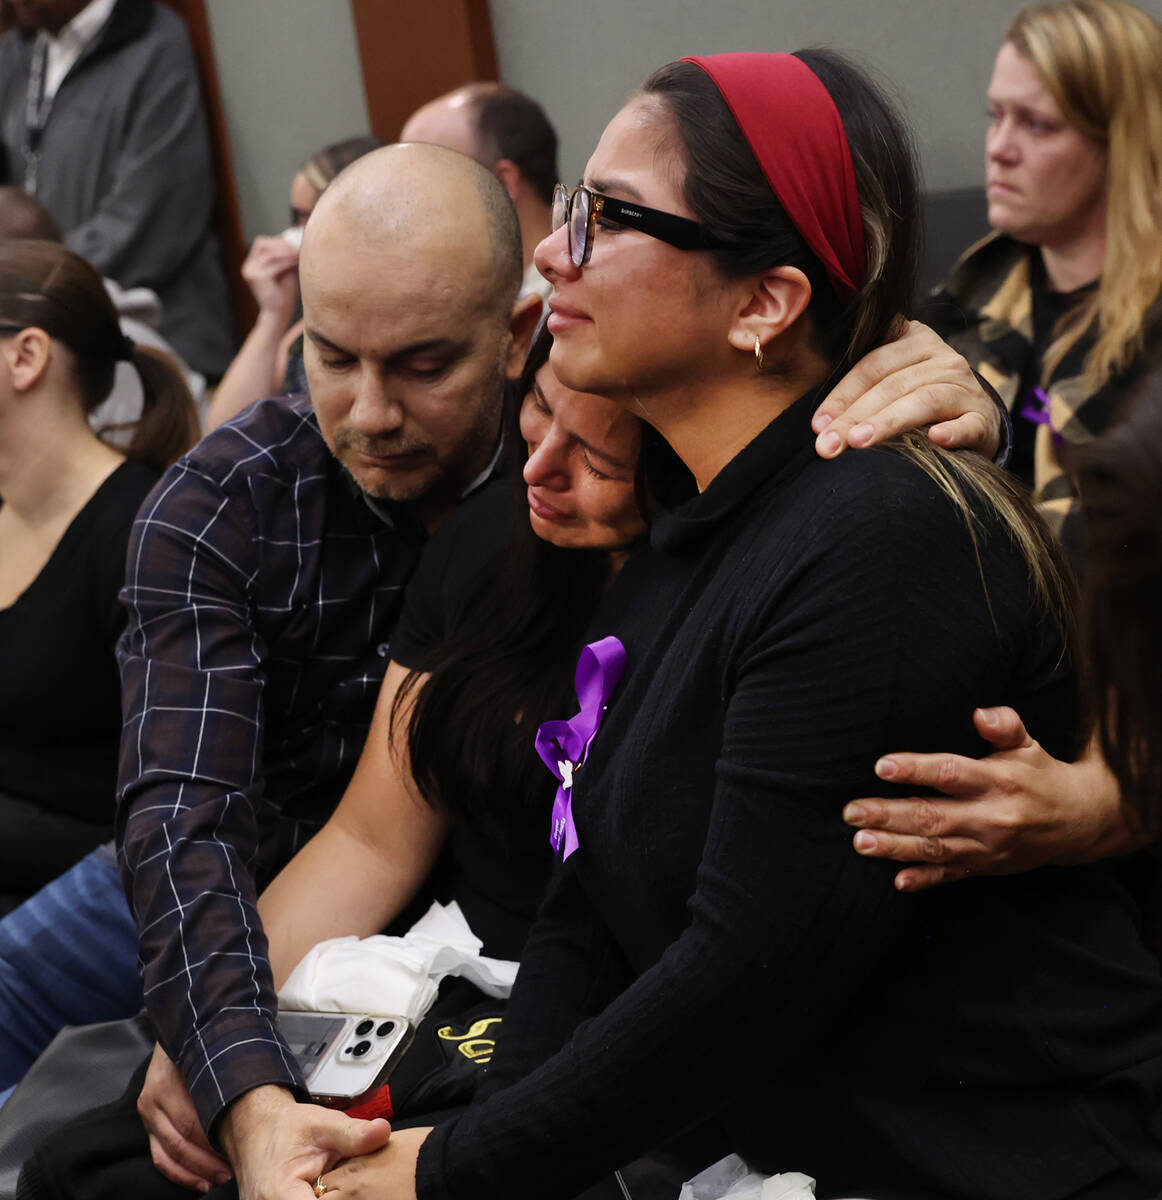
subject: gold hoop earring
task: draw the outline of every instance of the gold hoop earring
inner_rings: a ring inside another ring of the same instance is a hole
[[[761,374],[764,367],[764,356],[761,342],[758,334],[755,335],[754,351],[756,362],[756,370]]]

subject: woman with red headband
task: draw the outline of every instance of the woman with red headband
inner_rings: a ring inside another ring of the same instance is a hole
[[[646,460],[656,500],[648,547],[621,570],[578,668],[579,715],[541,726],[537,749],[560,784],[550,834],[562,861],[528,945],[484,1096],[461,1117],[430,1129],[396,1131],[385,1151],[323,1173],[317,1193],[426,1200],[576,1196],[624,1163],[662,1152],[687,1173],[732,1150],[761,1172],[803,1171],[818,1179],[817,1195],[900,1200],[1137,1200],[1162,1187],[1162,1149],[1147,1131],[1162,1087],[1162,992],[1157,963],[1140,941],[1132,883],[1107,867],[1038,873],[901,897],[885,864],[851,855],[841,808],[868,788],[876,755],[896,744],[977,748],[969,714],[979,702],[1016,704],[1045,743],[1065,755],[1077,746],[1068,577],[1052,538],[1018,491],[981,460],[938,451],[919,438],[823,464],[814,453],[810,417],[834,374],[887,337],[908,302],[914,258],[916,186],[908,139],[894,112],[859,70],[832,53],[813,52],[689,59],[658,70],[607,126],[576,193],[559,195],[556,232],[537,249],[538,268],[552,281],[553,369],[571,387],[612,397],[652,427]]]

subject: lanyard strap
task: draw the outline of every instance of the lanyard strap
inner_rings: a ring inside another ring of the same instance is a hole
[[[32,196],[37,193],[41,141],[53,103],[52,98],[46,96],[46,85],[48,42],[43,36],[38,36],[33,53],[26,96],[25,117],[25,134],[23,150],[24,164],[24,190]]]

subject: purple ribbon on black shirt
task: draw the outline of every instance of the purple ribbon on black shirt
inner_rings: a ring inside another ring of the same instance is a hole
[[[1020,415],[1034,424],[1042,424],[1048,426],[1050,431],[1052,444],[1056,447],[1060,446],[1064,439],[1052,426],[1051,413],[1051,398],[1043,388],[1035,387],[1030,392],[1032,399],[1036,401],[1036,407],[1032,401],[1027,402]]]
[[[607,704],[623,672],[626,661],[625,648],[617,637],[610,636],[585,646],[579,658],[575,679],[580,710],[571,720],[549,720],[539,727],[535,741],[535,750],[560,783],[553,806],[550,841],[554,851],[566,859],[578,848],[578,838],[572,812],[573,773],[583,764],[602,721]]]

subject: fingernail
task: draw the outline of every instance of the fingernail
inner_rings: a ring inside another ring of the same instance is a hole
[[[912,876],[906,872],[901,872],[895,877],[894,882],[896,889],[902,892],[909,890],[912,884]]]
[[[197,1185],[197,1190],[202,1194],[206,1194],[210,1190],[211,1186],[207,1181],[200,1180]]]
[[[857,826],[862,825],[866,822],[867,816],[866,810],[862,806],[857,803],[851,803],[843,810],[843,818],[846,823]]]
[[[875,835],[867,831],[860,830],[854,837],[853,842],[855,849],[862,853],[874,850],[876,843],[876,839]]]
[[[871,441],[875,432],[874,427],[870,424],[865,423],[856,426],[849,432],[848,439],[850,444],[857,446],[865,445]]]
[[[834,419],[831,414],[823,413],[816,413],[812,419],[811,425],[813,430],[817,433],[822,432]]]
[[[839,452],[841,441],[838,434],[834,432],[825,432],[818,438],[818,449],[821,454],[828,457],[833,456]]]
[[[875,772],[878,777],[884,779],[892,779],[898,774],[899,766],[897,761],[890,757],[885,757],[878,760],[875,765]]]
[[[982,708],[980,711],[982,719],[987,726],[996,726],[998,723],[998,715],[995,709],[989,708]]]

